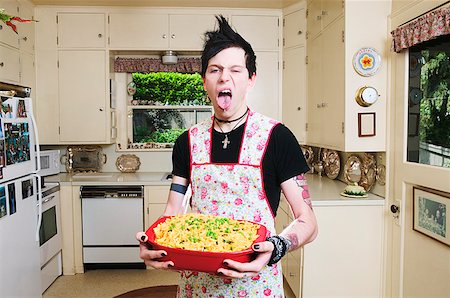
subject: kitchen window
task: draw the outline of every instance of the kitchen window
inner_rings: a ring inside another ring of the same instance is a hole
[[[443,36],[436,39],[419,44],[409,48],[409,83],[408,106],[408,128],[407,161],[441,167],[450,168],[450,103],[449,99],[450,95],[450,44],[448,36]]]
[[[191,74],[187,74],[172,72],[156,72],[152,73],[134,73],[131,75],[132,81],[128,84],[127,89],[130,96],[132,95],[127,105],[128,126],[127,137],[127,149],[171,149],[176,139],[181,134],[191,126],[204,120],[212,115],[212,107],[203,88],[203,82],[201,76],[197,73]]]

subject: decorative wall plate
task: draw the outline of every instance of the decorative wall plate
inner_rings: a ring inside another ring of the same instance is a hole
[[[359,75],[367,77],[375,74],[378,70],[381,65],[381,57],[379,53],[373,48],[368,47],[366,48],[362,48],[356,52],[353,58],[353,66],[355,70]]]
[[[116,166],[118,170],[124,173],[132,173],[136,172],[139,168],[141,164],[139,157],[133,154],[124,154],[120,156],[119,156],[116,161]]]
[[[365,152],[362,161],[361,169],[362,171],[362,176],[359,185],[363,187],[368,193],[375,183],[376,179],[376,159],[374,155]]]
[[[322,153],[322,160],[324,163],[324,171],[328,178],[332,179],[336,179],[338,177],[340,170],[340,159],[339,155],[337,151],[328,149],[324,149]]]
[[[340,195],[345,197],[354,198],[367,198],[368,196],[368,194],[360,195],[350,195],[343,192],[341,192]]]
[[[385,165],[381,165],[383,164],[376,166],[376,180],[378,183],[378,184],[382,185],[382,186],[386,184],[386,170]]]

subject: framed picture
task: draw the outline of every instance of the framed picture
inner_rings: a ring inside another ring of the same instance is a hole
[[[358,113],[358,136],[361,137],[368,137],[375,136],[376,134],[376,124],[375,115],[374,111],[369,113]]]
[[[413,229],[447,245],[450,246],[450,231],[449,222],[447,219],[450,206],[450,193],[443,192],[422,187],[414,186],[413,189]]]

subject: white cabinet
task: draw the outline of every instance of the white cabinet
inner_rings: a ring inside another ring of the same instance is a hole
[[[279,50],[279,43],[280,30],[279,25],[279,16],[266,16],[244,15],[233,15],[231,18],[231,24],[243,38],[247,40],[251,45],[254,51]]]
[[[340,18],[333,26],[329,26],[316,37],[308,42],[308,116],[308,134],[307,139],[308,144],[323,147],[338,149],[342,149],[344,141],[344,113],[345,109],[344,96],[344,59],[344,42],[342,37],[344,26],[344,18]]]
[[[319,230],[318,236],[315,240],[304,247],[304,256],[302,290],[302,298],[319,297],[382,297],[383,229],[383,205],[361,205],[333,206],[315,206],[313,201],[314,211],[317,219]]]
[[[323,147],[348,152],[373,152],[386,151],[387,78],[387,67],[382,63],[377,73],[371,76],[361,76],[353,69],[353,59],[355,54],[363,48],[370,47],[382,54],[388,52],[388,44],[386,40],[387,24],[378,21],[389,16],[390,10],[390,3],[383,1],[355,1],[309,0],[308,5],[307,22],[309,34],[307,38],[308,82],[308,107],[307,144],[319,147]],[[376,103],[369,107],[359,106],[355,99],[356,91],[363,86],[371,86],[377,89],[380,97]],[[376,120],[373,129],[377,133],[372,136],[360,136],[358,117],[359,113],[373,113]],[[359,14],[361,10],[370,11],[370,14]],[[345,16],[342,10],[345,3]]]
[[[299,143],[305,144],[306,140],[307,105],[306,65],[305,60],[305,46],[299,46],[294,48],[284,49],[283,66],[283,122],[295,135]]]
[[[61,50],[59,53],[59,101],[60,107],[59,111],[60,123],[60,142],[67,143],[103,143],[107,142],[109,136],[107,131],[109,116],[108,118],[107,83],[106,52],[102,50],[88,50],[84,51],[70,50]]]
[[[14,83],[20,83],[20,56],[18,50],[4,45],[0,45],[0,80],[7,82]]]
[[[313,38],[315,37],[338,17],[344,13],[344,8],[345,0],[313,0],[308,4],[307,17],[308,38]]]
[[[57,21],[58,47],[63,48],[104,48],[106,44],[106,16],[102,13],[57,13]]]
[[[35,46],[35,22],[26,22],[24,23],[17,23],[18,32],[19,36],[19,40],[20,48],[21,52],[32,53],[34,54]],[[34,16],[34,7],[27,1],[22,0],[19,4],[20,15],[23,19],[27,19],[31,20],[35,19]]]
[[[145,186],[144,189],[145,194],[144,197],[144,206],[146,206],[144,216],[145,230],[159,218],[163,215],[167,201],[168,196],[169,192],[169,185],[165,186]]]
[[[288,48],[305,44],[306,38],[306,13],[304,8],[287,14],[283,18],[283,47]]]
[[[202,50],[205,32],[214,28],[215,18],[213,14],[162,14],[138,12],[131,12],[127,13],[109,13],[110,47],[116,49],[149,49],[172,50],[181,50],[185,51],[190,50]]]
[[[0,42],[15,48],[19,48],[19,36],[8,26],[3,22],[0,22]],[[18,1],[14,0],[0,0],[0,8],[3,8],[7,14],[14,16],[20,15],[19,14],[19,5]]]

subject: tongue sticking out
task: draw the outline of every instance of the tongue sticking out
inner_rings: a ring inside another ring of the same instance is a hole
[[[227,92],[220,92],[218,98],[217,102],[220,108],[227,111],[231,104],[231,93]]]

